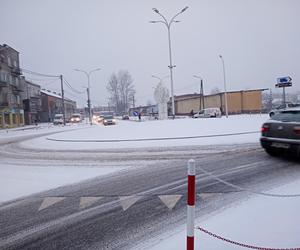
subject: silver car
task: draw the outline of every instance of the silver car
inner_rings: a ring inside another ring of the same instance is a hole
[[[296,156],[300,156],[300,108],[295,108],[291,109],[285,110],[280,111],[272,116],[270,120],[263,124],[261,131],[262,132],[260,140],[262,146],[268,154],[272,155],[272,156],[284,154],[290,152]]]

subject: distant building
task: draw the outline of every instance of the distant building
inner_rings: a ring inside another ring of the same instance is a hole
[[[41,89],[40,85],[31,82],[26,80],[24,78],[22,79],[23,83],[23,91],[21,95],[22,101],[23,101],[24,113],[25,124],[28,125],[33,124],[40,121],[39,113],[41,110]]]
[[[24,125],[24,115],[23,104],[21,99],[22,85],[21,77],[22,73],[20,68],[19,59],[19,52],[5,44],[0,46],[0,128],[6,128],[22,126]]]
[[[225,113],[225,93],[221,92],[216,94],[204,96],[204,106],[201,100],[202,96],[198,94],[192,94],[177,96],[175,96],[175,113],[178,115],[186,115],[190,114],[192,109],[195,113],[196,112],[204,108],[209,108],[216,107],[220,108],[223,114]],[[262,112],[262,91],[266,90],[268,89],[256,89],[252,90],[248,90],[234,91],[227,92],[228,114],[254,113]],[[171,105],[171,100],[168,104],[170,111]]]
[[[41,89],[41,110],[39,113],[39,115],[41,122],[52,122],[55,114],[63,114],[62,98],[61,94],[55,92],[51,92],[50,90]],[[65,108],[65,114],[67,121],[71,116],[72,114],[76,112],[76,102],[70,99],[66,98],[64,98]]]
[[[158,109],[157,105],[148,105],[146,106],[140,106],[132,108],[129,109],[129,115],[132,116],[133,116],[136,111],[136,113],[140,113],[144,116],[156,116],[158,113]]]

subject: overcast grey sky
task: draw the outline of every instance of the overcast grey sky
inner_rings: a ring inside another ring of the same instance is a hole
[[[182,22],[173,24],[171,29],[173,62],[176,66],[174,70],[174,83],[175,95],[199,92],[199,80],[193,78],[194,73],[204,78],[204,93],[209,93],[212,88],[217,87],[223,91],[223,80],[222,65],[218,55],[222,54],[225,62],[227,78],[227,90],[235,90],[273,87],[278,76],[291,76],[294,84],[288,91],[299,91],[300,41],[299,21],[300,0],[170,0],[143,0],[0,0],[1,16],[0,44],[6,43],[20,52],[21,67],[34,71],[50,74],[63,74],[72,86],[81,91],[87,84],[86,76],[72,69],[76,68],[88,70],[100,67],[101,71],[93,73],[91,77],[91,97],[93,105],[106,105],[108,100],[106,85],[111,74],[121,69],[128,70],[133,77],[136,90],[137,105],[145,105],[149,99],[153,101],[153,88],[158,82],[150,75],[165,76],[169,74],[169,68],[167,29],[163,24],[150,24],[149,20],[159,20],[159,16],[151,10],[154,6],[166,17],[170,17],[188,5],[189,9],[177,18]],[[59,81],[50,83],[51,79],[40,81],[40,77],[28,76],[28,78],[37,79],[36,83],[51,90],[59,90]],[[81,105],[86,104],[86,94],[76,95],[66,87],[66,95],[74,99]],[[170,79],[165,79],[165,84],[170,89]]]

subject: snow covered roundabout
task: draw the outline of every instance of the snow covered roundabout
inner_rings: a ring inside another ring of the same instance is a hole
[[[126,121],[118,120],[116,125],[110,126],[79,124],[62,127],[43,124],[33,129],[0,131],[1,155],[0,170],[0,209],[5,207],[13,199],[21,200],[32,194],[72,185],[85,180],[83,187],[92,178],[108,178],[112,176],[130,175],[131,171],[136,171],[137,175],[134,180],[151,173],[155,176],[155,169],[166,165],[170,175],[184,172],[185,165],[176,169],[176,165],[181,164],[191,157],[197,156],[196,164],[199,163],[196,174],[198,178],[205,181],[209,180],[208,187],[224,185],[229,191],[234,199],[228,202],[219,191],[197,192],[197,211],[195,234],[195,249],[207,250],[223,249],[300,249],[298,212],[300,205],[300,180],[299,163],[291,160],[272,159],[264,153],[259,144],[260,130],[262,124],[268,119],[268,115],[235,115],[228,118],[196,119],[189,118],[159,121]],[[152,250],[165,249],[186,249],[186,233],[185,226],[175,226],[152,236],[147,237],[134,246],[129,244],[125,249],[148,249]],[[249,181],[247,188],[243,185],[256,171],[261,171],[256,181]],[[240,151],[251,157],[244,163],[239,157]],[[238,173],[245,169],[250,171],[238,181]],[[172,181],[184,187],[184,183],[176,175]],[[221,168],[232,160],[235,164],[229,169]],[[235,184],[227,180],[231,176],[237,176]],[[172,190],[178,191],[171,181],[166,179]],[[152,179],[155,191],[159,186],[156,179]],[[271,176],[264,176],[265,171],[273,171]],[[144,185],[142,181],[134,187],[138,189]],[[134,195],[137,190],[131,190],[131,196],[135,199]],[[175,204],[166,212],[170,215]],[[212,170],[207,167],[220,164]],[[276,181],[266,182],[276,176]],[[152,167],[157,163],[162,164],[156,168]],[[212,207],[214,212],[205,213]],[[251,154],[260,153],[257,158]],[[196,183],[201,187],[204,183]],[[180,195],[182,201],[185,194]],[[203,205],[204,213],[200,212]],[[280,168],[281,164],[287,168]]]

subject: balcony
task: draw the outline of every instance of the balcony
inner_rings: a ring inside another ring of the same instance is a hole
[[[0,88],[7,87],[8,85],[9,84],[5,81],[0,79]]]
[[[11,73],[16,76],[22,75],[22,70],[18,67],[11,67]]]
[[[23,92],[23,91],[20,87],[15,85],[11,85],[12,87],[12,91],[14,94],[18,94],[19,92]]]
[[[9,106],[9,103],[7,102],[0,102],[0,108],[7,107]]]

